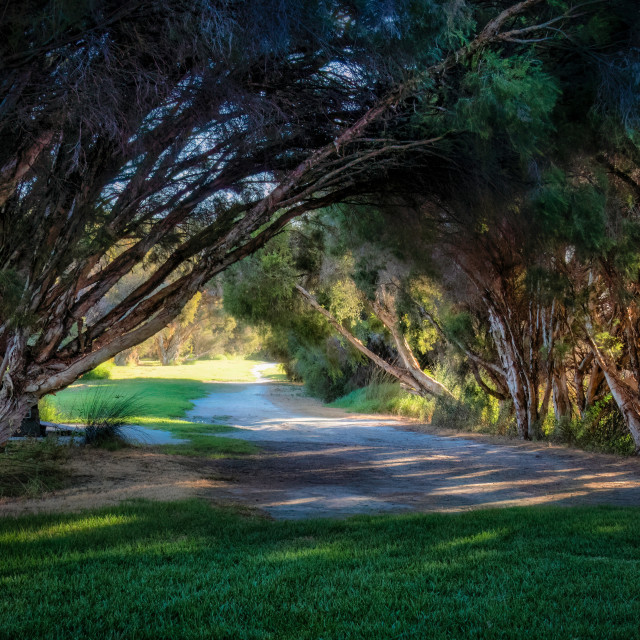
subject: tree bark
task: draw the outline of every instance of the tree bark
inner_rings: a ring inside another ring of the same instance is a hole
[[[26,366],[26,348],[27,342],[25,330],[18,330],[9,342],[0,368],[0,378],[2,382],[0,389],[0,447],[4,444],[18,428],[31,406],[37,403],[37,396],[25,392],[26,381],[23,376]]]
[[[125,350],[119,353],[114,356],[114,361],[116,366],[139,365],[139,353],[138,349],[134,347],[134,348]]]
[[[522,365],[522,359],[518,355],[510,337],[510,331],[508,325],[508,320],[495,310],[495,305],[488,304],[490,329],[505,375],[506,383],[513,403],[518,434],[523,439],[532,439],[535,435],[535,429],[538,417],[537,396],[537,390],[535,386],[529,379],[528,373]]]
[[[409,370],[389,363],[368,349],[365,345],[346,329],[325,309],[318,303],[314,296],[302,287],[296,284],[296,289],[309,305],[324,316],[328,321],[351,345],[381,368],[415,393],[422,396],[431,396],[442,397],[446,396],[453,398],[452,394],[443,385],[423,373],[428,383],[423,383]]]
[[[632,437],[636,448],[636,454],[640,454],[640,401],[637,394],[637,390],[624,381],[617,369],[614,362],[600,349],[587,330],[586,338],[596,361],[600,368],[610,390],[613,398],[621,413]]]
[[[454,397],[446,387],[422,371],[416,358],[401,329],[397,315],[381,302],[377,301],[374,305],[374,310],[376,314],[390,332],[399,355],[403,363],[405,368],[416,381],[420,387],[425,389],[427,393],[437,396],[447,396],[454,400]]]
[[[558,421],[563,420],[570,420],[572,416],[572,407],[569,395],[568,383],[567,379],[566,370],[563,365],[559,365],[554,368],[552,381],[553,393],[553,401],[555,416]]]

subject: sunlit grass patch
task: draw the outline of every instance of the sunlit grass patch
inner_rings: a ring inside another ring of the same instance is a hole
[[[206,424],[186,421],[183,416],[194,406],[192,401],[217,391],[232,392],[240,387],[203,381],[217,372],[218,377],[223,377],[223,373],[231,377],[240,377],[259,362],[238,360],[205,361],[187,365],[162,367],[145,364],[139,367],[112,367],[113,375],[110,379],[81,381],[57,394],[52,401],[58,416],[68,422],[78,422],[82,417],[82,408],[99,391],[117,399],[134,396],[139,400],[140,407],[137,413],[129,418],[129,424],[169,431],[178,438],[191,442],[156,446],[156,450],[164,453],[213,458],[255,453],[258,449],[255,445],[244,441],[212,435],[231,431],[233,427],[220,424]]]
[[[189,440],[189,443],[179,443],[154,446],[156,450],[169,454],[213,458],[252,454],[260,450],[255,445],[244,440],[222,437],[216,434],[234,431],[237,429],[226,425],[195,422],[176,419],[161,419],[145,417],[136,419],[136,424],[148,427],[170,431],[176,438]]]
[[[276,522],[238,515],[229,510],[213,509],[200,501],[176,503],[134,503],[91,513],[0,520],[0,628],[6,638],[117,638],[269,638],[287,640],[327,638],[531,639],[566,638],[626,640],[637,637],[640,626],[640,548],[636,542],[640,523],[639,508],[524,508],[441,514],[362,517],[339,520]]]
[[[197,380],[203,382],[211,381],[224,382],[253,382],[256,378],[253,371],[256,366],[264,363],[254,360],[248,360],[241,358],[229,358],[218,360],[201,360],[181,365],[163,366],[155,361],[142,361],[139,366],[123,366],[110,368],[112,379],[119,380],[128,380],[134,378],[162,378],[174,380]]]
[[[79,409],[86,400],[99,389],[109,393],[115,397],[135,395],[144,403],[144,416],[161,418],[182,417],[193,405],[192,400],[202,397],[215,390],[216,385],[209,385],[199,380],[179,379],[147,378],[116,379],[98,380],[87,383],[78,383],[58,393],[54,398],[55,405],[59,412],[71,422],[79,418]]]
[[[414,418],[429,422],[433,416],[434,408],[433,400],[410,394],[402,389],[398,383],[382,383],[380,384],[372,384],[366,387],[357,389],[345,396],[333,402],[330,406],[360,413],[384,413]]]
[[[260,372],[261,376],[273,381],[280,382],[286,382],[288,379],[282,364],[276,364],[272,366],[261,370]]]

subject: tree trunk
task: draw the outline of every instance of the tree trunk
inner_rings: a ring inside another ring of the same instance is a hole
[[[587,331],[586,337],[596,361],[600,368],[613,397],[623,417],[635,444],[636,454],[640,454],[640,402],[636,390],[623,380],[614,363],[607,355],[600,350]]]
[[[584,408],[582,413],[583,417],[587,410],[594,405],[597,400],[599,391],[600,388],[605,379],[605,375],[598,362],[593,362],[586,393],[585,395]]]
[[[185,341],[183,336],[179,329],[176,329],[169,338],[166,336],[164,331],[157,334],[155,339],[156,343],[158,358],[163,366],[171,366],[179,363],[180,354]]]
[[[522,366],[511,339],[506,318],[499,315],[493,305],[489,304],[488,308],[491,333],[500,359],[509,393],[513,403],[518,434],[523,439],[530,439],[534,437],[538,417],[537,396],[537,390],[531,382],[527,373]]]
[[[335,329],[356,349],[376,364],[411,390],[421,396],[434,395],[438,397],[448,396],[453,398],[452,394],[442,385],[433,379],[429,378],[432,384],[428,387],[420,383],[408,370],[389,363],[372,352],[366,346],[339,323],[327,310],[323,308],[311,294],[299,285],[295,285],[297,290],[300,294],[310,305],[313,308],[324,316]]]
[[[123,351],[119,353],[114,356],[114,361],[117,366],[122,366],[133,365],[137,366],[139,363],[139,351],[137,347],[136,348],[128,349]]]
[[[8,439],[19,429],[25,416],[31,408],[33,401],[33,397],[27,394],[25,395],[15,395],[0,401],[0,448],[3,448]]]
[[[171,366],[179,363],[180,359],[180,355],[183,344],[181,340],[179,340],[179,336],[174,335],[169,341],[164,353],[164,358],[162,361],[162,366]]]
[[[21,378],[20,374],[26,370],[25,356],[26,344],[26,335],[24,330],[15,332],[8,344],[0,368],[0,378],[2,382],[0,389],[0,446],[1,448],[20,426],[24,417],[33,405],[37,403],[37,398],[32,394],[25,392],[26,381]]]
[[[374,310],[379,318],[390,332],[405,368],[416,381],[420,387],[425,389],[428,394],[439,396],[447,396],[454,398],[450,391],[440,383],[423,372],[404,335],[401,330],[397,315],[389,310],[387,306],[377,301],[374,305]]]
[[[635,444],[636,454],[640,454],[640,403],[634,390],[629,387],[620,377],[615,368],[603,367],[603,372],[608,385],[614,399],[625,420],[627,426]]]
[[[556,367],[553,373],[553,401],[555,416],[558,421],[565,420],[570,420],[572,416],[572,406],[570,401],[566,370],[563,365]]]

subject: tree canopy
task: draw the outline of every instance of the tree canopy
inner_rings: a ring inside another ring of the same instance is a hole
[[[490,242],[508,240],[509,261],[535,249],[527,240],[544,227],[578,257],[609,245],[596,230],[609,206],[599,175],[619,171],[620,199],[634,190],[633,164],[636,158],[637,68],[632,3],[549,0],[440,2],[433,0],[302,2],[213,2],[209,0],[33,1],[6,6],[0,26],[0,137],[1,316],[0,321],[0,442],[38,397],[64,387],[97,364],[151,337],[180,316],[183,308],[212,277],[264,246],[297,216],[343,202],[365,228],[376,213],[385,227],[412,229],[432,238],[432,259],[446,258],[464,272],[463,246],[478,240],[494,260]],[[100,314],[94,311],[126,275],[136,272],[142,279],[123,299]],[[581,221],[588,218],[597,227],[581,232]]]

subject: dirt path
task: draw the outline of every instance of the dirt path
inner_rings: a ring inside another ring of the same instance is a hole
[[[242,429],[231,436],[250,440],[261,446],[265,453],[256,459],[218,461],[215,466],[219,476],[230,480],[222,492],[230,498],[263,509],[276,518],[299,518],[348,515],[358,513],[441,510],[453,511],[484,507],[541,504],[595,504],[640,505],[640,461],[532,444],[501,444],[488,439],[415,432],[415,425],[403,425],[400,421],[372,416],[359,416],[326,407],[303,396],[289,385],[252,385],[199,400],[190,415],[234,424]]]
[[[171,500],[199,496],[218,503],[231,502],[258,509],[276,518],[305,518],[371,513],[442,510],[455,511],[484,507],[541,504],[593,504],[640,505],[640,461],[528,443],[502,442],[476,436],[416,432],[417,426],[375,416],[359,416],[332,409],[306,397],[292,384],[229,384],[229,392],[215,393],[197,402],[188,417],[193,420],[211,421],[240,427],[239,431],[224,435],[251,440],[262,447],[262,454],[241,459],[211,460],[162,455],[143,448],[112,453],[85,451],[74,457],[74,487],[34,500],[0,500],[0,514],[46,511],[65,511],[112,504],[131,498]]]

